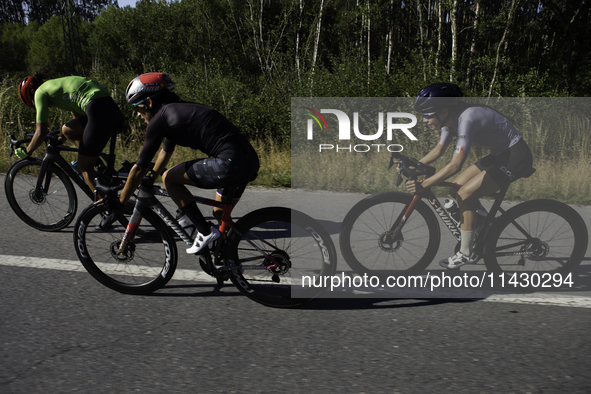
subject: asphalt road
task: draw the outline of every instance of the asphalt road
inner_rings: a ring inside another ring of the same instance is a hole
[[[492,294],[482,299],[349,297],[319,299],[303,308],[290,310],[272,309],[252,302],[229,285],[221,288],[199,278],[196,261],[182,254],[178,269],[195,271],[195,279],[174,280],[152,296],[126,296],[103,287],[78,266],[72,243],[72,226],[57,233],[41,233],[26,226],[13,213],[4,198],[0,198],[0,276],[2,283],[0,290],[0,393],[63,393],[68,392],[109,393],[282,392],[413,393],[436,392],[473,393],[518,393],[591,392],[591,348],[590,344],[591,301],[587,287],[574,292],[550,294],[540,298]],[[338,242],[338,227],[347,210],[363,195],[295,192],[250,188],[235,212],[237,216],[261,206],[292,205],[318,218]],[[578,208],[591,228],[591,208]],[[591,262],[589,250],[579,275],[585,276]],[[82,207],[89,202],[80,194]]]

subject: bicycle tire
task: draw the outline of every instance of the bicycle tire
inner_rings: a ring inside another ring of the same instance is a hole
[[[5,178],[5,191],[9,205],[18,217],[29,226],[41,231],[57,231],[66,227],[74,220],[77,209],[77,198],[75,189],[70,179],[60,168],[53,164],[49,165],[47,174],[52,174],[49,178],[49,187],[46,187],[41,196],[36,197],[34,193],[42,162],[40,158],[28,158],[14,163],[9,169]],[[47,186],[47,182],[43,184]]]
[[[342,223],[339,239],[340,249],[345,260],[351,269],[359,275],[376,276],[384,280],[389,276],[412,275],[420,274],[428,267],[435,257],[439,247],[441,236],[437,218],[431,209],[422,201],[417,202],[412,213],[401,230],[399,238],[395,240],[390,238],[388,233],[400,215],[411,202],[413,197],[409,194],[397,192],[382,192],[367,197],[356,204],[347,214]]]
[[[505,289],[514,290],[532,290],[538,287],[535,282],[529,283],[535,273],[540,275],[557,273],[563,275],[571,273],[581,262],[585,255],[588,244],[588,232],[584,220],[572,207],[554,200],[532,200],[516,205],[497,218],[488,232],[484,250],[484,261],[487,269],[495,274],[495,280],[502,283]],[[516,224],[525,229],[531,238],[529,239],[517,228]],[[509,283],[513,276],[513,284]]]
[[[242,217],[228,235],[225,257],[225,264],[231,267],[241,266],[243,269],[231,269],[229,275],[232,282],[244,295],[257,302],[267,306],[285,308],[300,306],[319,296],[326,288],[325,284],[317,287],[310,284],[321,282],[323,278],[333,275],[336,270],[336,250],[328,232],[315,220],[302,212],[280,207],[258,209]],[[263,268],[272,264],[270,259],[254,248],[248,239],[281,265],[275,269]],[[264,269],[251,269],[256,266]]]
[[[133,206],[127,204],[123,209],[119,217],[109,230],[101,230],[96,227],[107,213],[107,207],[103,204],[93,205],[86,208],[77,219],[74,230],[74,243],[76,252],[83,266],[97,281],[109,288],[125,294],[139,295],[152,293],[165,285],[172,277],[176,269],[178,256],[175,240],[160,217],[153,212],[148,210],[142,213],[142,220],[134,239],[130,242],[128,251],[121,256],[116,253],[123,238],[129,218],[133,211]]]

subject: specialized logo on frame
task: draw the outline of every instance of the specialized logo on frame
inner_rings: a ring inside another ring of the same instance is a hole
[[[410,129],[417,125],[417,118],[413,114],[398,112],[377,112],[377,131],[368,134],[360,132],[359,121],[359,112],[353,112],[353,120],[351,128],[351,117],[343,111],[335,109],[323,109],[317,110],[307,107],[303,107],[304,113],[309,117],[307,121],[307,140],[314,140],[315,131],[319,131],[324,134],[332,132],[333,128],[329,129],[328,123],[334,124],[335,119],[338,125],[338,144],[322,143],[318,144],[318,151],[351,152],[363,153],[373,151],[401,152],[404,147],[399,143],[369,143],[383,138],[385,132],[387,142],[393,141],[394,137],[398,138],[403,135],[412,141],[418,140]],[[351,129],[355,139],[368,142],[359,144],[351,144],[352,136]]]

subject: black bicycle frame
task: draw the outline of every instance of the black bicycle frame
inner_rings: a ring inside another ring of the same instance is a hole
[[[51,181],[51,174],[50,165],[53,163],[65,172],[69,177],[89,198],[93,199],[94,195],[84,180],[73,170],[71,166],[60,154],[61,151],[74,152],[78,152],[78,148],[73,148],[61,145],[55,145],[50,141],[46,149],[46,153],[42,161],[40,171],[40,175],[37,181],[35,189],[35,195],[41,195],[41,190],[49,190],[49,184]],[[102,153],[98,156],[107,161],[107,171],[111,172],[115,173],[114,164],[115,160],[115,156],[114,152],[116,140],[116,134],[111,137],[109,153]],[[120,176],[123,177],[128,174],[121,173]]]
[[[169,197],[165,189],[154,187],[150,188],[150,192],[146,191],[147,187],[141,185],[136,198],[136,202],[133,213],[138,212],[140,215],[147,209],[153,210],[188,246],[192,245],[193,241],[189,235],[179,223],[155,196],[157,195]],[[207,250],[201,256],[206,260],[206,264],[210,266],[215,265],[215,269],[220,270],[233,270],[237,267],[223,267],[222,262],[218,261],[220,254],[221,243],[218,243],[214,255],[215,261],[212,262],[211,255]],[[241,269],[269,269],[279,264],[273,257],[259,248],[248,239],[245,240],[261,253],[261,255],[273,263],[268,266],[240,266]],[[131,229],[128,224],[124,238],[128,242],[133,239],[135,229]],[[209,205],[215,205],[208,199],[197,196],[193,196],[197,202],[203,203]],[[123,241],[119,248],[122,252],[127,246]],[[216,206],[224,206],[230,204],[214,202]],[[237,232],[240,236],[244,236],[233,226],[231,226],[232,230]],[[257,237],[262,242],[268,244],[268,242]],[[137,223],[136,228],[141,220],[141,215]],[[126,235],[131,232],[130,236]]]

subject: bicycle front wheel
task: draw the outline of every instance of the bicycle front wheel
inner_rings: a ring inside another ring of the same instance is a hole
[[[522,203],[510,209],[496,220],[487,235],[487,242],[485,246],[484,261],[489,271],[495,272],[497,280],[504,280],[504,287],[528,288],[541,287],[541,283],[548,279],[553,280],[552,273],[564,275],[569,273],[580,264],[586,253],[588,241],[588,233],[584,220],[574,209],[563,203],[552,200],[534,200]],[[497,276],[504,274],[504,278]]]
[[[173,237],[167,230],[165,223],[152,211],[143,212],[142,219],[135,236],[123,253],[118,252],[133,210],[132,206],[126,205],[118,217],[107,231],[97,227],[108,214],[107,208],[102,204],[88,206],[81,214],[76,222],[74,230],[74,243],[76,252],[85,269],[98,281],[104,285],[119,292],[129,294],[148,294],[164,286],[172,277],[176,268],[178,258],[176,244]]]
[[[251,212],[236,223],[236,228],[230,232],[224,261],[230,268],[230,278],[234,285],[245,295],[255,301],[267,306],[278,307],[294,307],[307,303],[325,291],[326,285],[317,285],[325,278],[334,274],[336,270],[336,252],[332,241],[327,231],[315,220],[301,212],[280,207],[270,207]]]
[[[42,160],[37,158],[30,158],[13,163],[8,171],[5,180],[5,191],[9,204],[17,216],[28,225],[38,230],[45,231],[57,231],[69,225],[74,220],[77,207],[77,199],[75,189],[71,181],[65,173],[55,165],[50,164],[47,171],[43,176],[41,189],[36,192],[36,187],[40,174]]]
[[[412,196],[406,193],[390,192],[385,192],[369,196],[355,205],[346,216],[342,224],[339,241],[342,254],[349,266],[359,275],[377,276],[384,280],[389,276],[419,274],[427,268],[436,255],[440,242],[440,233],[436,216],[424,202],[420,201],[414,206],[414,210],[397,235],[393,236],[393,229],[412,200]]]

